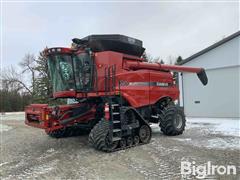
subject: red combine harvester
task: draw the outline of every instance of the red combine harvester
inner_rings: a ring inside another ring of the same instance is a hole
[[[149,123],[158,123],[162,132],[166,135],[172,136],[182,134],[185,127],[185,116],[182,110],[177,106],[173,102],[179,98],[179,90],[176,84],[171,71],[196,73],[201,82],[206,85],[208,80],[203,68],[198,68],[159,64],[157,63],[146,63],[145,59],[141,58],[145,50],[142,46],[142,41],[122,35],[93,35],[80,39],[74,38],[72,48],[63,48],[59,47],[47,49],[44,52],[47,58],[50,78],[53,88],[53,98],[74,98],[77,103],[57,106],[49,106],[46,104],[34,104],[27,106],[25,110],[26,117],[25,124],[44,129],[47,134],[57,138],[69,136],[76,131],[90,130],[89,141],[90,145],[99,150],[110,152],[150,142],[152,132]]]

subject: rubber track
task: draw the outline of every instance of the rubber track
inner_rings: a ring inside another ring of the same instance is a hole
[[[95,149],[106,152],[114,152],[127,149],[138,146],[139,145],[147,144],[149,143],[151,139],[146,143],[142,143],[134,144],[130,146],[123,147],[119,147],[115,149],[111,150],[112,149],[106,149],[106,148],[102,142],[103,139],[105,139],[107,130],[108,130],[109,126],[108,122],[106,120],[102,120],[97,123],[92,130],[89,135],[89,142],[90,146],[94,147]],[[120,140],[121,141],[120,139],[118,142],[118,144]]]

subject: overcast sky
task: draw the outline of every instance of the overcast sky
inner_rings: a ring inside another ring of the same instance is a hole
[[[81,38],[91,34],[104,34],[111,33],[122,34],[134,37],[142,40],[147,52],[155,57],[159,56],[165,60],[170,56],[176,56],[181,55],[184,59],[223,38],[239,30],[239,3],[219,3],[192,3],[188,2],[182,3],[168,3],[164,2],[156,3],[126,3],[49,3],[4,3],[3,5],[3,63],[3,67],[13,64],[14,66],[23,58],[25,53],[32,53],[36,54],[45,47],[64,46],[69,47],[71,43],[71,39],[76,37]]]

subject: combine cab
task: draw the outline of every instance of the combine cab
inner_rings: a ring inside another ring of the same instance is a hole
[[[52,107],[45,104],[33,104],[27,107],[25,111],[26,115],[25,121],[27,125],[45,129],[46,133],[51,136],[58,138],[68,136],[76,132],[90,130],[89,141],[91,146],[99,150],[110,152],[135,146],[147,143],[151,140],[151,129],[148,123],[158,123],[162,132],[166,135],[172,136],[182,134],[184,130],[186,121],[184,114],[180,108],[173,103],[179,98],[179,91],[173,78],[172,71],[183,72],[196,73],[203,84],[207,85],[207,78],[204,69],[188,67],[165,65],[154,63],[148,63],[141,57],[145,49],[142,46],[142,41],[122,35],[93,35],[80,39],[74,38],[72,48],[65,48],[59,47],[47,49],[44,52],[47,58],[50,78],[53,88],[53,96],[55,99],[62,98],[73,98],[78,103]]]

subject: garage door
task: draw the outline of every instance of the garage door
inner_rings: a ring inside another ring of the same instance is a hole
[[[238,118],[240,117],[239,108],[239,86],[240,82],[239,75],[240,70],[239,65],[238,67],[224,68],[220,69],[208,70],[206,72],[208,76],[209,82],[207,86],[202,86],[196,75],[184,73],[183,76],[183,102],[186,116],[199,117],[227,117]]]

